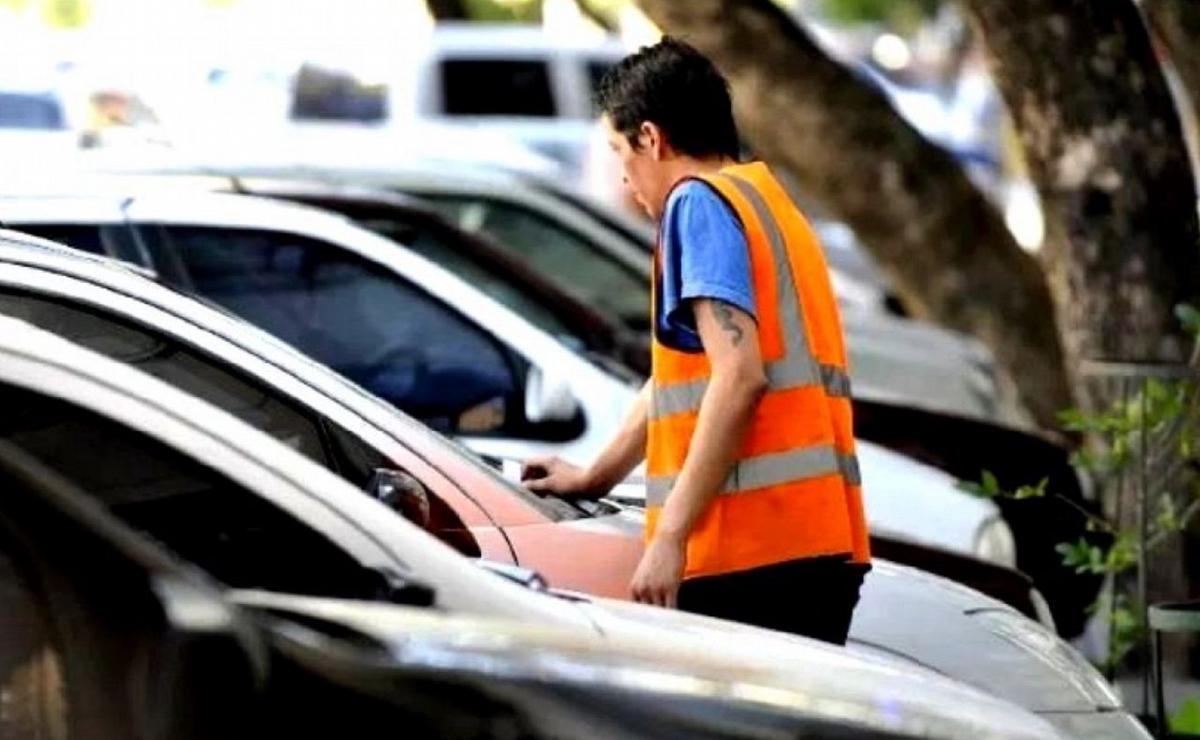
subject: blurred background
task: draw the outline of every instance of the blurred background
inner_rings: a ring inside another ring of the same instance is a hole
[[[534,168],[558,167],[573,185],[618,203],[620,187],[595,140],[590,95],[605,70],[628,51],[657,38],[659,30],[633,2],[618,0],[346,0],[333,7],[319,0],[6,0],[0,3],[0,44],[8,61],[0,71],[0,127],[10,167],[20,166],[21,154],[45,166],[44,157],[72,157],[74,148],[205,149],[246,146],[307,124],[389,130],[396,135],[384,146],[412,154],[441,132],[466,128],[495,141],[498,148],[487,156]],[[1036,250],[1044,233],[1037,198],[1024,182],[1019,150],[998,95],[957,11],[935,0],[809,0],[782,4],[806,24],[824,50],[885,92],[900,113],[928,138],[953,153],[1004,211],[1006,222],[1021,246]]]
[[[1200,222],[1195,209],[1196,91],[1200,77],[1200,1],[1164,0],[1105,4],[1030,2],[1010,14],[1001,4],[950,0],[104,0],[0,0],[0,186],[22,195],[38,190],[38,180],[84,188],[87,172],[234,176],[233,191],[256,193],[242,180],[257,173],[374,186],[417,198],[460,231],[490,239],[528,272],[518,279],[539,301],[480,276],[382,217],[356,212],[352,195],[282,195],[329,208],[449,266],[540,327],[561,334],[563,299],[547,300],[553,286],[580,303],[570,309],[617,337],[599,350],[577,336],[567,343],[625,381],[646,373],[646,318],[652,226],[629,201],[598,127],[591,97],[604,73],[625,55],[669,32],[696,44],[729,76],[746,154],[772,163],[818,228],[845,317],[854,366],[859,436],[952,474],[973,495],[997,501],[1013,531],[973,553],[1029,571],[1050,602],[1061,631],[1116,676],[1132,660],[1148,703],[1146,603],[1197,595],[1197,501],[1195,339],[1200,332]],[[1173,654],[1176,705],[1197,693],[1200,650],[1181,642]],[[1054,520],[1028,500],[1054,497],[1075,518]],[[537,218],[501,208],[499,193],[543,209]],[[1167,397],[1185,399],[1153,419],[1145,409]],[[934,529],[944,511],[912,512]],[[489,425],[486,413],[448,432]],[[488,269],[521,272],[497,256]],[[413,208],[376,199],[371,208]]]

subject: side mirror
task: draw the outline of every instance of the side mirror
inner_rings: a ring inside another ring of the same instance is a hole
[[[578,403],[565,376],[560,372],[547,371],[537,366],[531,366],[525,388],[525,417],[530,422],[563,422],[572,420],[579,411]]]
[[[402,577],[386,568],[372,568],[368,571],[376,581],[376,597],[391,604],[421,607],[433,607],[436,602],[436,590],[431,586],[423,582]]]
[[[431,521],[431,506],[428,491],[422,483],[410,474],[402,471],[381,468],[374,471],[367,485],[367,492],[372,496],[423,529],[428,529]]]

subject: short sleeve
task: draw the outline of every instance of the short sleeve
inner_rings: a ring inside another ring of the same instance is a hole
[[[752,277],[748,248],[742,225],[733,210],[716,191],[702,181],[692,180],[678,187],[672,194],[665,209],[661,234],[661,276],[658,318],[655,329],[658,340],[666,346],[685,352],[703,351],[690,301],[697,299],[715,299],[734,305],[752,317],[756,317]]]

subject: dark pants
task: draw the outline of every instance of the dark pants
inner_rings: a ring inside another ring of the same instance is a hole
[[[840,645],[845,644],[863,580],[871,566],[850,562],[846,556],[829,556],[791,561],[728,574],[687,579],[681,584],[678,594],[678,607],[685,611],[801,635]]]

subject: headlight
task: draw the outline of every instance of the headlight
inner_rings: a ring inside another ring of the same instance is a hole
[[[1015,568],[1017,560],[1015,538],[1009,526],[999,517],[990,519],[983,524],[976,534],[974,552],[981,559],[1010,568]]]

